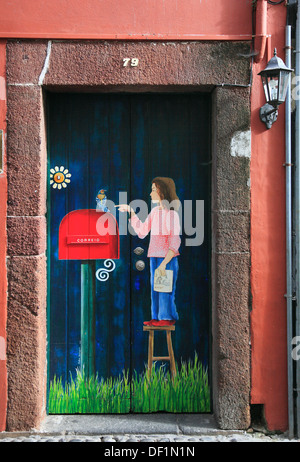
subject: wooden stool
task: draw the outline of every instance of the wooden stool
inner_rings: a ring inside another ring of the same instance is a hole
[[[176,376],[176,372],[174,352],[173,351],[171,335],[171,331],[175,331],[175,325],[171,326],[143,326],[143,331],[149,331],[148,356],[148,370],[150,375],[151,373],[153,361],[162,360],[162,361],[166,360],[170,361],[170,368],[172,376]],[[156,357],[153,356],[154,352],[154,331],[166,331],[167,344],[169,356],[165,357],[160,356]]]

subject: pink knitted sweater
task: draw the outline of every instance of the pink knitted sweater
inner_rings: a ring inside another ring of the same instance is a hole
[[[144,223],[135,215],[130,219],[130,223],[137,234],[141,238],[145,238],[151,230],[148,252],[147,257],[165,257],[169,249],[172,250],[177,257],[179,254],[178,250],[181,242],[180,236],[180,222],[178,213],[174,210],[162,209],[157,206],[152,209]]]

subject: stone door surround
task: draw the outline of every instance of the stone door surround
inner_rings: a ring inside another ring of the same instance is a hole
[[[8,235],[8,289],[7,348],[8,386],[7,431],[18,431],[38,428],[46,413],[47,355],[47,323],[46,308],[47,286],[46,254],[47,248],[46,215],[47,145],[45,121],[47,116],[47,91],[100,92],[176,92],[204,91],[211,94],[212,145],[212,235],[211,270],[212,292],[212,348],[211,369],[213,392],[213,411],[220,429],[246,429],[250,424],[250,326],[249,322],[250,298],[250,189],[249,185],[250,167],[250,60],[241,56],[249,51],[250,42],[72,41],[22,40],[8,40],[7,45],[7,147],[8,203],[7,231]],[[139,58],[138,66],[124,65],[124,58]]]

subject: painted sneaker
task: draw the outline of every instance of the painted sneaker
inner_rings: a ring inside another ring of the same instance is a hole
[[[157,322],[157,320],[153,319],[149,321],[145,321],[143,324],[147,326],[152,326],[153,324],[153,322]]]
[[[177,322],[174,320],[158,320],[160,321],[155,321],[151,324],[154,326],[162,327],[165,326],[170,326],[175,324]]]

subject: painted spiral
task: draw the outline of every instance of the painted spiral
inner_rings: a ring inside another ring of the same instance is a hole
[[[115,262],[112,260],[108,259],[104,261],[104,264],[105,268],[99,268],[96,272],[96,277],[99,281],[103,282],[107,281],[109,277],[109,273],[113,271],[115,268]]]

